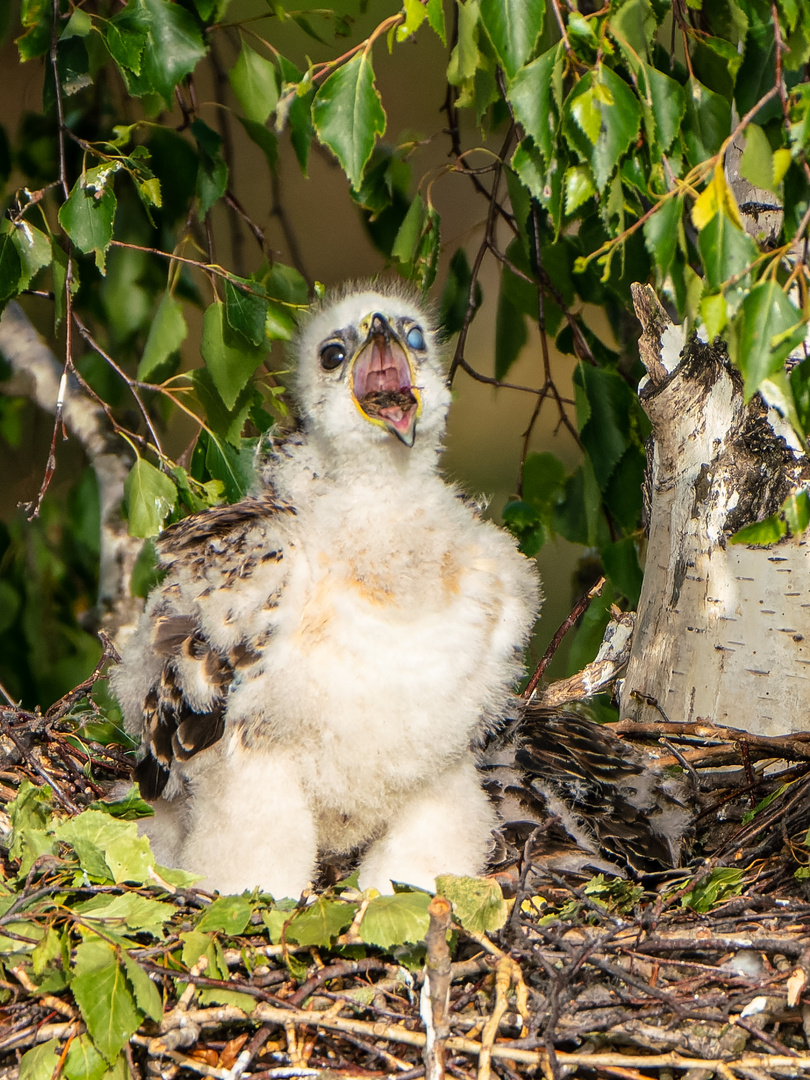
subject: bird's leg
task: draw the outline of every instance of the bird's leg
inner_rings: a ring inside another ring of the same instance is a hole
[[[155,814],[138,822],[139,833],[148,837],[153,854],[159,864],[168,867],[180,866],[181,852],[185,829],[185,800],[181,798],[170,800],[161,797],[151,803]]]
[[[437,776],[399,803],[389,821],[387,832],[372,845],[360,867],[359,879],[361,888],[374,887],[384,892],[391,892],[391,880],[434,890],[436,875],[447,873],[462,876],[474,876],[482,871],[492,844],[492,831],[498,824],[496,813],[480,786],[479,775],[470,757]]]
[[[190,810],[189,829],[181,857],[183,867],[205,875],[201,887],[235,894],[258,886],[278,899],[285,897],[298,898],[314,876],[317,848],[315,822],[304,793],[301,766],[284,753],[244,747],[235,740],[231,745],[212,747],[213,752],[219,751],[219,760],[203,762],[198,776],[192,778],[193,799]],[[203,758],[208,750],[192,759]]]

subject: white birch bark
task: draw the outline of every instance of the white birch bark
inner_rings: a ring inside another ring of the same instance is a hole
[[[810,486],[810,464],[785,422],[757,396],[745,405],[741,379],[721,350],[693,339],[684,348],[680,329],[672,326],[651,289],[634,286],[635,309],[644,329],[639,351],[649,374],[639,394],[653,425],[649,540],[635,636],[622,692],[622,717],[648,721],[657,715],[635,693],[655,699],[670,721],[706,720],[771,736],[807,728],[810,697],[810,548],[806,537],[788,538],[766,549],[727,543],[737,529],[774,513],[791,490]]]

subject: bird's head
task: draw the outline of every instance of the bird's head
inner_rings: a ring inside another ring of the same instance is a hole
[[[449,397],[444,371],[443,356],[431,314],[408,287],[399,284],[349,286],[316,304],[303,321],[295,342],[295,393],[302,420],[312,433],[350,453],[377,444],[409,448],[426,444],[436,448],[443,434]]]

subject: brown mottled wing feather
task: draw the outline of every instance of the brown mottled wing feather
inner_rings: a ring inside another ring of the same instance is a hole
[[[172,759],[184,761],[217,741],[224,732],[225,697],[233,675],[233,664],[209,647],[189,616],[163,615],[156,619],[153,643],[156,650],[167,657],[159,681],[149,690],[144,703],[143,758],[135,768],[135,776],[145,797],[151,799],[159,797],[169,779]],[[177,661],[180,657],[196,660],[200,665],[200,675],[210,686],[214,696],[208,708],[200,712],[192,709],[178,682]]]
[[[235,672],[260,660],[260,654],[249,640],[240,641],[225,654],[212,647],[194,615],[176,613],[172,608],[172,597],[180,593],[180,585],[170,577],[160,589],[167,599],[152,610],[151,649],[164,660],[160,675],[146,694],[143,707],[143,756],[133,773],[147,799],[159,798],[167,784],[173,760],[184,761],[217,742],[224,734],[226,699]],[[180,521],[165,531],[157,545],[160,562],[176,576],[182,569],[194,579],[201,579],[215,565],[221,573],[215,588],[230,589],[236,580],[249,577],[259,564],[282,559],[280,551],[260,548],[249,534],[257,519],[280,513],[295,513],[288,505],[265,498],[247,498],[234,505],[214,508]],[[181,666],[187,677],[191,669],[198,697],[206,700],[205,708],[192,708],[180,677]],[[210,589],[197,593],[201,599]]]
[[[612,731],[574,713],[549,714],[531,707],[520,724],[514,756],[516,771],[501,785],[502,792],[521,813],[505,826],[515,834],[512,843],[528,839],[537,823],[545,827],[537,839],[542,851],[556,852],[554,816],[547,803],[551,791],[594,838],[602,855],[619,866],[627,866],[643,874],[677,866],[690,817],[688,784],[667,780],[644,749],[616,736]]]

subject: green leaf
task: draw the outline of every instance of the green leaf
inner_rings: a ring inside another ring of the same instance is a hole
[[[338,900],[330,900],[323,897],[317,897],[314,902],[294,916],[287,929],[287,940],[306,946],[326,947],[330,945],[333,939],[350,926],[358,909],[357,905]]]
[[[278,103],[279,91],[276,71],[273,64],[243,42],[240,54],[228,77],[238,100],[247,118],[259,124],[264,124]]]
[[[733,322],[728,341],[730,355],[744,376],[746,401],[752,396],[763,381],[781,370],[788,356],[804,339],[804,327],[800,314],[790,301],[779,284],[773,279],[756,284],[744,300]]]
[[[711,875],[683,896],[681,903],[682,907],[688,907],[698,912],[709,912],[714,905],[727,898],[738,895],[742,892],[743,884],[743,870],[736,868],[719,868],[712,871]]]
[[[19,1080],[51,1080],[57,1065],[61,1048],[59,1040],[51,1039],[29,1050],[22,1055],[19,1066]]]
[[[678,232],[683,210],[683,197],[671,197],[662,203],[642,227],[645,245],[656,266],[661,280],[669,273],[678,243]]]
[[[729,538],[729,542],[733,544],[744,544],[752,546],[768,546],[777,542],[787,534],[787,524],[778,513],[740,529]]]
[[[618,373],[581,363],[575,369],[574,380],[578,416],[582,441],[587,451],[600,489],[604,492],[614,470],[630,445],[629,432],[629,419],[636,402],[636,395]]]
[[[639,60],[647,57],[657,29],[656,17],[648,0],[627,0],[619,9],[611,13],[609,24],[610,32],[615,36],[627,58],[630,65],[637,64]]]
[[[129,954],[126,950],[121,949],[121,959],[138,1008],[142,1013],[159,1023],[162,1018],[163,1010],[161,995],[157,987],[143,968]]]
[[[427,17],[427,11],[425,6],[418,0],[404,0],[403,9],[405,20],[396,30],[396,41],[402,42],[415,33]]]
[[[458,24],[457,31],[457,41],[451,53],[447,70],[447,81],[454,86],[459,86],[474,78],[479,65],[480,56],[477,43],[479,8],[479,0],[458,0],[457,7]]]
[[[233,447],[238,449],[241,444],[243,430],[252,406],[256,399],[256,390],[249,383],[238,396],[232,409],[227,409],[213,382],[210,372],[205,367],[193,371],[188,374],[197,392],[198,397],[204,409],[208,427],[215,436],[223,439]]]
[[[175,913],[174,905],[146,897],[134,892],[127,892],[118,896],[107,894],[95,896],[89,900],[76,904],[74,909],[81,917],[83,922],[97,928],[101,934],[105,926],[113,930],[149,933],[153,937],[160,937],[164,925]]]
[[[596,194],[596,190],[591,169],[584,165],[570,166],[566,171],[564,177],[565,211],[568,216],[573,215],[576,210]]]
[[[427,910],[431,897],[426,893],[400,893],[389,896],[379,896],[371,900],[361,923],[359,933],[362,940],[367,944],[386,949],[405,943],[415,943],[423,940],[429,924],[429,916]]]
[[[612,69],[600,64],[595,70],[586,72],[568,96],[564,106],[564,131],[569,142],[583,160],[591,165],[598,190],[603,192],[620,159],[637,139],[641,117],[641,108],[635,95],[627,85]]]
[[[753,262],[757,255],[757,247],[752,238],[743,230],[737,227],[724,211],[719,210],[698,234],[698,245],[705,268],[707,283],[712,290],[719,290],[731,277],[743,273]]]
[[[178,82],[192,71],[199,60],[205,56],[207,51],[196,20],[183,6],[170,0],[129,0],[126,8],[112,19],[111,23],[131,34],[140,32],[146,39],[138,72],[124,64],[119,66],[130,93],[137,96],[157,93],[162,96],[167,106],[171,107],[173,91]]]
[[[241,393],[266,355],[267,350],[264,345],[257,347],[230,331],[225,314],[225,306],[220,302],[214,302],[206,311],[204,317],[201,353],[215,386],[227,408],[232,409]]]
[[[13,238],[20,259],[21,273],[19,284],[19,290],[28,288],[38,271],[51,264],[52,260],[51,240],[49,236],[41,230],[22,220],[14,229]],[[0,254],[0,277],[2,274],[2,258]],[[0,283],[0,299],[4,291]]]
[[[148,37],[145,27],[133,20],[131,13],[122,12],[107,23],[103,35],[108,51],[120,68],[135,75],[140,75],[143,52],[147,45]]]
[[[167,291],[163,296],[150,326],[142,357],[137,372],[137,379],[144,381],[153,381],[170,357],[179,350],[188,333],[182,305]]]
[[[799,420],[801,431],[806,435],[810,430],[810,360],[806,359],[790,371],[789,383]]]
[[[228,181],[228,168],[222,156],[222,139],[218,134],[198,118],[192,122],[191,131],[197,141],[199,149],[199,162],[196,180],[196,193],[199,201],[198,216],[201,221],[213,206],[226,192]]]
[[[63,1070],[65,1077],[69,1080],[102,1080],[108,1069],[107,1064],[94,1045],[91,1038],[86,1032],[71,1041],[66,1055]]]
[[[441,40],[446,47],[447,41],[444,10],[442,0],[427,0],[426,8],[427,12],[428,22],[432,29],[437,33]]]
[[[141,884],[149,881],[149,870],[154,864],[147,838],[139,836],[136,822],[119,820],[105,813],[93,810],[85,810],[79,815],[60,824],[56,831],[57,838],[73,847],[83,868],[90,874],[119,883],[126,882]]]
[[[312,120],[320,141],[334,153],[354,189],[359,187],[365,166],[370,157],[377,138],[385,132],[386,119],[375,84],[370,55],[361,50],[349,61],[329,76],[315,96],[312,106]]]
[[[75,973],[71,988],[94,1044],[108,1062],[112,1063],[129,1038],[139,1026],[143,1014],[137,1007],[123,967],[113,947],[94,936],[79,944],[76,950]]]
[[[712,341],[721,334],[726,325],[728,316],[728,306],[724,295],[720,294],[703,296],[700,305],[700,311],[706,331],[708,341]]]
[[[686,96],[683,87],[668,75],[644,63],[641,67],[641,78],[639,82],[639,88],[646,133],[652,153],[666,153],[670,148],[681,128],[681,123],[686,111]]]
[[[417,193],[406,214],[399,229],[391,250],[391,256],[404,263],[410,263],[415,258],[425,219],[425,205],[422,196]]]
[[[197,926],[198,932],[219,931],[231,936],[242,934],[250,922],[253,908],[250,902],[242,896],[223,896],[215,900],[205,911]]]
[[[442,875],[436,879],[437,893],[452,903],[454,916],[466,930],[475,933],[495,932],[505,924],[508,913],[508,908],[500,887],[496,881],[486,878],[459,877],[450,875]]]
[[[521,309],[516,306],[504,287],[504,272],[503,272],[496,319],[495,354],[495,379],[504,379],[517,359],[528,340],[525,317]]]
[[[520,67],[530,58],[536,41],[543,27],[545,11],[545,0],[480,0],[480,19],[491,41],[499,61],[508,78],[512,78]]]
[[[171,513],[176,503],[177,494],[175,485],[170,478],[142,458],[138,458],[132,468],[125,482],[124,491],[126,501],[130,535],[145,538],[159,533],[167,516]]]
[[[230,278],[225,281],[225,304],[227,321],[231,327],[255,346],[261,345],[265,340],[265,328],[268,306],[267,300],[256,292],[256,283],[246,279],[237,279],[247,288],[242,288]]]
[[[745,130],[745,140],[746,144],[740,162],[740,174],[755,186],[771,191],[775,191],[776,185],[774,170],[774,156],[768,139],[762,128],[755,124],[749,124]]]
[[[724,139],[731,133],[731,108],[728,101],[720,95],[714,93],[692,76],[686,87],[686,113],[683,128],[683,137],[692,166],[701,163],[716,154]]]
[[[253,450],[243,442],[238,449],[216,435],[203,431],[198,439],[192,458],[193,474],[199,480],[206,472],[211,478],[221,481],[227,502],[236,502],[245,495],[253,478]]]
[[[23,270],[17,246],[12,235],[7,232],[0,236],[0,311],[9,300],[17,295],[22,286],[21,281]]]
[[[279,55],[278,62],[283,82],[282,93],[276,111],[276,130],[281,131],[287,121],[289,122],[291,139],[302,172],[306,174],[310,147],[314,132],[311,111],[314,88],[311,82],[303,81],[300,73],[294,65],[283,57]]]
[[[472,285],[472,273],[466,253],[463,248],[459,248],[452,257],[448,269],[448,274],[441,299],[440,312],[440,323],[444,334],[449,337],[458,332],[463,326],[470,299],[470,292]],[[476,281],[473,296],[474,311],[479,308],[482,300],[482,293],[480,282]]]
[[[772,791],[756,804],[753,808],[746,811],[742,816],[741,821],[741,825],[746,825],[752,821],[761,811],[765,809],[786,792],[792,784],[786,783],[781,785]]]
[[[810,524],[810,495],[804,490],[791,493],[781,506],[781,510],[794,537],[801,536],[807,529]]]
[[[556,113],[553,107],[552,86],[552,71],[563,62],[562,44],[560,43],[518,71],[507,88],[507,98],[512,106],[516,119],[523,127],[526,134],[531,137],[547,163],[551,160],[557,123]]]
[[[117,204],[111,181],[112,177],[119,167],[117,163],[95,167],[82,174],[76,182],[67,200],[60,208],[58,216],[60,223],[79,250],[85,253],[94,252],[97,267],[103,275],[106,271],[106,254],[113,235],[113,225]]]
[[[626,598],[631,610],[635,610],[639,599],[643,577],[643,572],[639,562],[636,544],[632,537],[627,537],[599,548],[606,574],[614,585],[616,593]]]

